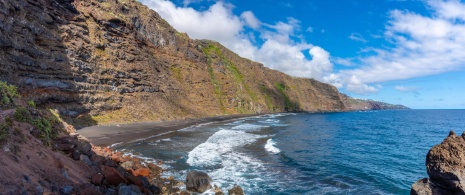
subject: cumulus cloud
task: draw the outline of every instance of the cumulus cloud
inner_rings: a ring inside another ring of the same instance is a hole
[[[455,1],[439,1],[428,1],[428,4],[434,12],[432,16],[426,16],[406,11],[393,10],[390,14],[390,20],[386,28],[385,37],[396,46],[389,49],[381,49],[371,48],[370,50],[375,54],[368,57],[360,58],[361,64],[361,68],[349,70],[343,70],[336,73],[325,77],[325,81],[345,87],[349,90],[356,93],[363,93],[376,92],[376,88],[371,88],[368,86],[388,81],[400,80],[436,74],[465,68],[465,22],[465,4]]]
[[[428,16],[408,11],[394,10],[389,13],[389,17],[383,37],[394,46],[390,48],[365,48],[363,57],[343,59],[331,57],[329,52],[320,47],[307,43],[303,37],[299,19],[292,18],[270,24],[261,22],[250,10],[237,15],[232,12],[234,6],[223,1],[217,1],[205,10],[196,10],[189,7],[180,7],[167,0],[142,0],[140,1],[156,11],[179,31],[188,33],[190,37],[197,39],[211,39],[217,41],[242,56],[262,63],[267,66],[297,77],[310,77],[333,84],[339,88],[344,88],[348,91],[360,94],[366,94],[375,93],[380,89],[383,82],[407,79],[457,70],[465,68],[465,14],[465,4],[457,0],[451,0],[447,1],[437,0],[426,1],[432,13]],[[356,41],[368,42],[361,34],[353,33],[348,37]],[[342,70],[333,72],[333,65],[331,60],[337,64],[349,66]],[[314,28],[305,28],[304,32],[312,32]],[[202,0],[184,0],[188,3]],[[321,29],[320,33],[325,33],[325,29]]]
[[[244,20],[248,26],[254,29],[258,29],[256,28],[260,27],[260,22],[251,11],[246,11],[241,14],[241,18],[244,19]]]
[[[236,16],[232,11],[233,5],[218,1],[212,5],[207,10],[201,11],[186,7],[179,7],[167,0],[142,0],[140,1],[156,11],[175,28],[179,31],[185,32],[191,37],[197,39],[209,39],[217,41],[242,56],[262,63],[266,66],[284,72],[293,76],[319,79],[322,80],[325,75],[331,72],[333,66],[330,60],[330,54],[322,48],[305,42],[301,34],[300,20],[290,17],[285,21],[281,21],[271,24],[262,23],[251,11],[246,11]],[[260,36],[255,37],[254,34],[247,31],[246,27],[249,27]],[[261,45],[254,44],[256,39],[260,39]],[[196,0],[185,0],[184,4],[193,2]],[[306,54],[312,58],[307,59]]]

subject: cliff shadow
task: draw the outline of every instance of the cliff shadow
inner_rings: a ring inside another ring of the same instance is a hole
[[[52,1],[48,0],[38,1],[30,1],[22,0],[14,1],[0,0],[0,34],[1,38],[0,43],[0,60],[3,64],[0,68],[0,79],[14,85],[18,86],[20,94],[30,101],[34,101],[38,108],[56,109],[68,123],[79,126],[79,122],[74,119],[82,118],[86,125],[93,125],[97,124],[89,114],[89,106],[85,106],[86,100],[81,95],[85,90],[80,83],[88,79],[79,72],[89,71],[88,65],[91,56],[76,45],[83,44],[78,41],[70,41],[72,34],[86,33],[85,29],[81,32],[77,29],[72,29],[73,20],[79,20],[79,13],[70,1]]]

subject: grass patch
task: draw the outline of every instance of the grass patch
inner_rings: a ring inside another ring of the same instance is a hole
[[[182,82],[182,77],[181,68],[179,67],[171,66],[170,69],[172,74],[176,79],[177,81]]]
[[[27,101],[28,106],[33,107],[31,108],[36,108],[36,105],[34,101],[32,100],[28,100],[30,101]]]
[[[17,91],[17,87],[13,85],[9,85],[5,82],[0,81],[0,105],[5,106],[12,106],[16,103],[16,99],[20,97],[19,93]]]
[[[219,82],[216,78],[214,73],[213,66],[212,67],[213,60],[211,56],[212,52],[217,54],[218,56],[221,55],[221,52],[219,48],[212,44],[209,44],[206,48],[202,48],[202,50],[207,57],[208,71],[209,71],[210,79],[215,89],[215,94],[219,100],[219,103],[222,111],[225,112],[225,108],[223,102],[223,95],[220,83]]]

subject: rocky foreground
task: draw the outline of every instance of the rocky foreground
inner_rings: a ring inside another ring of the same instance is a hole
[[[77,133],[75,129],[61,118],[56,110],[36,108],[34,101],[27,101],[19,95],[15,86],[0,81],[0,194],[106,194],[110,195],[149,194],[190,194],[190,192],[201,193],[211,189],[217,194],[224,194],[221,190],[216,187],[211,186],[211,178],[205,173],[194,171],[189,172],[186,178],[186,182],[182,182],[169,178],[160,177],[163,171],[158,164],[149,163],[135,157],[125,156],[120,152],[111,151],[108,147],[97,147],[93,145],[84,137]],[[242,188],[236,187],[230,190],[228,194],[243,194]]]
[[[465,194],[465,131],[461,136],[457,136],[455,132],[451,131],[446,139],[440,144],[434,146],[428,153],[426,159],[426,167],[429,178],[424,178],[419,180],[415,183],[412,186],[410,194],[415,195],[447,195],[458,194],[462,195]]]

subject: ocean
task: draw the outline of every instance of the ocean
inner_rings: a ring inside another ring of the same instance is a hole
[[[208,173],[215,184],[225,192],[236,184],[241,186],[247,194],[409,194],[411,185],[419,179],[426,177],[425,158],[429,149],[447,137],[449,130],[455,130],[460,136],[465,128],[465,110],[387,110],[379,111],[331,113],[294,113],[272,114],[213,123],[201,124],[127,143],[114,146],[114,149],[149,160],[157,159],[163,161],[164,177],[172,176],[180,181],[184,181],[188,170],[199,170]]]

